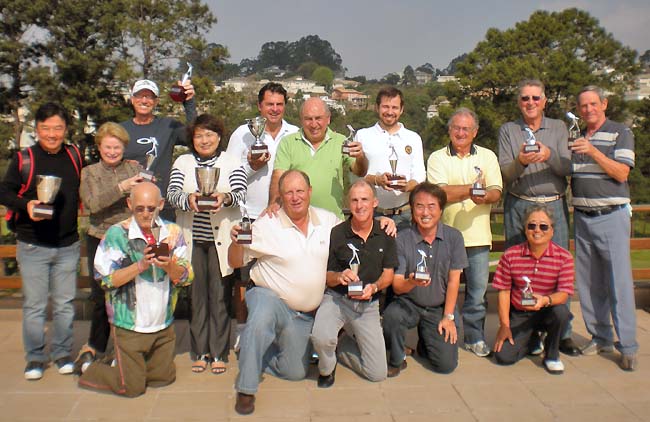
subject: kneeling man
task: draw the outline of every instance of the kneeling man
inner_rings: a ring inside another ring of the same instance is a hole
[[[101,390],[109,390],[128,397],[135,397],[144,393],[147,386],[165,386],[175,381],[174,355],[176,339],[173,325],[173,312],[178,293],[178,287],[187,285],[194,279],[187,251],[187,247],[179,227],[175,224],[164,221],[157,216],[164,203],[159,189],[154,183],[144,182],[133,187],[127,203],[134,216],[109,228],[100,244],[95,257],[95,277],[107,292],[106,299],[115,353],[114,364],[98,362],[91,363],[84,371],[79,380],[79,386]],[[169,256],[156,256],[152,247],[158,241],[169,246]]]
[[[549,373],[560,374],[564,371],[564,366],[559,357],[559,347],[561,338],[570,320],[570,312],[566,306],[558,306],[566,303],[569,295],[573,294],[574,268],[572,254],[552,241],[554,224],[552,211],[546,205],[534,205],[527,210],[524,217],[524,228],[527,242],[512,247],[506,250],[498,263],[493,282],[494,288],[498,290],[498,312],[500,324],[497,334],[494,350],[497,363],[505,365],[512,364],[521,359],[527,354],[530,337],[536,330],[546,331],[544,366]]]
[[[409,197],[413,223],[409,228],[398,233],[397,248],[399,265],[393,281],[393,288],[396,296],[384,313],[384,333],[390,352],[387,375],[392,378],[406,368],[405,351],[405,339],[406,331],[417,326],[419,338],[425,355],[437,373],[451,373],[457,367],[458,359],[456,308],[461,272],[469,265],[461,232],[442,223],[441,218],[448,197],[442,188],[427,181],[415,186]]]
[[[374,209],[378,204],[374,189],[366,180],[360,179],[350,187],[347,200],[352,216],[331,230],[327,275],[327,289],[317,312],[311,337],[313,345],[319,357],[319,371],[318,386],[324,388],[333,386],[337,360],[371,381],[381,381],[385,379],[387,370],[385,345],[380,321],[378,293],[391,284],[397,263],[395,240],[381,229],[379,221],[373,219]],[[339,332],[343,327],[346,333],[339,339]]]

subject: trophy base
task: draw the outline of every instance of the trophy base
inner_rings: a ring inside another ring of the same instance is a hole
[[[161,257],[169,257],[169,245],[166,243],[160,243],[158,244],[153,244],[149,245],[151,248],[151,253],[154,253],[156,258]]]
[[[386,178],[388,178],[388,186],[395,189],[402,190],[406,187],[405,186],[404,182],[406,181],[406,177],[401,175],[390,175]]]
[[[347,144],[343,144],[341,148],[341,150],[342,154],[349,155],[350,155],[350,153],[349,146]]]
[[[473,196],[482,197],[486,196],[486,189],[484,188],[478,188],[472,187],[470,190],[470,195]]]
[[[348,285],[348,296],[362,296],[363,294],[363,282],[360,280],[356,282],[349,282]]]
[[[197,201],[196,201],[198,209],[201,211],[208,211],[213,210],[215,209],[213,205],[216,205],[218,201],[215,197],[209,196],[202,196],[204,195],[197,197]]]
[[[169,95],[170,97],[173,101],[181,103],[185,101],[187,96],[183,87],[178,85],[174,85],[170,90]]]
[[[525,145],[524,148],[524,152],[526,153],[535,152],[539,152],[540,150],[540,149],[539,145],[535,144],[536,145]]]
[[[257,160],[258,159],[269,152],[268,147],[269,146],[263,145],[256,145],[254,144],[251,148],[251,156],[253,160]]]
[[[521,305],[524,306],[535,306],[536,302],[537,301],[533,298],[522,298],[521,301]]]
[[[252,242],[252,229],[246,230],[241,229],[237,234],[236,239],[236,243],[239,244],[251,244]]]
[[[424,283],[425,282],[429,282],[430,280],[431,279],[429,274],[428,273],[416,272],[414,278],[415,276],[416,281]]]
[[[39,218],[50,220],[53,218],[54,213],[54,209],[53,205],[43,204],[39,204],[34,206],[33,211],[33,216]]]
[[[572,148],[575,142],[576,138],[569,138],[568,141],[568,149],[571,150],[572,150]]]
[[[154,177],[154,173],[148,170],[143,170],[139,172],[139,177],[140,177],[144,180],[152,182]]]

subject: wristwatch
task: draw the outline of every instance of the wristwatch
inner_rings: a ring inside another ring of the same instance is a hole
[[[451,314],[446,314],[445,313],[444,318],[450,321],[454,321],[455,319],[455,317],[453,313],[449,313]]]

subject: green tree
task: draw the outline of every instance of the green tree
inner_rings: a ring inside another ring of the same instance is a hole
[[[636,203],[650,203],[650,185],[647,180],[650,180],[650,99],[646,99],[632,103],[630,108],[634,117],[632,128],[635,138],[635,168],[630,172],[629,180],[633,202]]]
[[[380,84],[391,85],[398,85],[400,81],[400,76],[396,73],[390,73],[386,75],[379,81]]]
[[[319,64],[315,62],[305,62],[307,63],[302,63],[297,69],[297,73],[305,78],[311,78],[311,77],[314,72],[319,66]]]
[[[341,57],[332,46],[329,41],[321,39],[318,35],[308,35],[295,42],[289,44],[289,51],[292,61],[290,69],[295,70],[303,63],[312,61],[317,63],[322,66],[326,66],[334,72],[338,72],[342,70],[342,61]]]
[[[402,79],[401,81],[402,85],[407,86],[411,86],[416,85],[417,81],[413,67],[409,65],[408,65],[404,68],[403,73]]]
[[[186,55],[179,62],[177,70],[179,76],[187,70],[187,62],[191,63],[193,67],[193,75],[197,76],[199,75],[210,79],[214,82],[219,82],[227,78],[232,73],[232,69],[226,61],[230,56],[227,48],[221,44],[209,43],[200,38],[190,39],[188,46]],[[226,69],[230,69],[230,73],[226,72]],[[238,73],[238,69],[234,72]]]
[[[315,82],[328,88],[330,87],[334,78],[334,74],[332,70],[325,66],[319,66],[312,72],[311,79],[315,81]]]

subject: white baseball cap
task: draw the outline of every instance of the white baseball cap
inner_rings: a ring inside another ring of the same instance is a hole
[[[143,90],[150,90],[157,98],[159,95],[159,90],[157,84],[150,80],[144,79],[136,81],[132,88],[131,95],[134,95]]]

